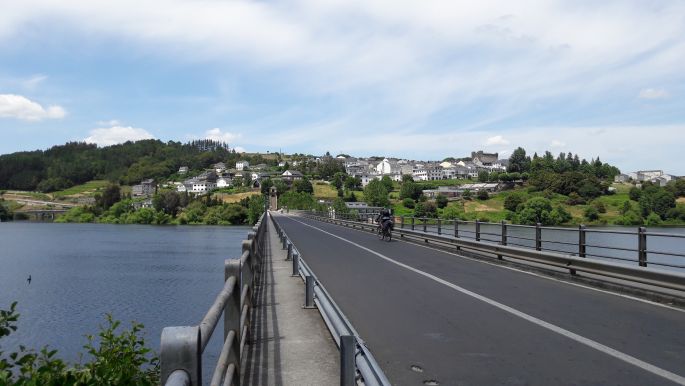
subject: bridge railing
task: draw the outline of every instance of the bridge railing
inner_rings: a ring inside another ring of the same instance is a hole
[[[447,246],[495,256],[499,259],[506,257],[567,269],[572,275],[578,271],[685,292],[685,274],[675,270],[669,270],[647,267],[646,250],[646,230],[639,231],[639,249],[635,250],[624,248],[638,254],[639,267],[600,259],[584,258],[591,255],[586,248],[599,246],[587,243],[585,236],[595,232],[605,234],[634,235],[634,233],[619,231],[598,231],[580,228],[580,245],[583,255],[551,249],[543,249],[544,242],[550,242],[542,237],[544,230],[572,231],[565,228],[534,226],[516,226],[522,229],[533,230],[533,237],[508,232],[511,224],[504,223],[498,224],[461,221],[453,221],[454,228],[446,233],[442,221],[434,219],[430,221],[421,218],[403,217],[395,227],[394,235]],[[310,211],[303,215],[313,218],[374,232],[377,224],[360,221],[352,215],[340,214],[331,215],[327,212],[316,212]],[[498,233],[484,229],[484,225],[501,226],[502,232]],[[669,234],[652,233],[652,236],[673,237]],[[529,240],[529,244],[523,244],[519,241],[510,242],[510,239],[519,240]],[[464,231],[465,224],[472,224],[474,228]],[[622,247],[604,247],[622,250]],[[679,266],[670,263],[668,267]],[[432,230],[429,225],[436,226]]]
[[[278,233],[283,249],[287,250],[287,259],[292,260],[293,268],[292,276],[300,276],[305,283],[305,295],[304,304],[305,308],[317,308],[321,314],[329,330],[340,350],[341,356],[341,386],[350,386],[358,384],[357,380],[362,380],[365,386],[387,386],[391,384],[359,335],[325,288],[307,264],[298,250],[275,218],[271,216],[272,221]]]
[[[250,318],[255,287],[260,279],[261,266],[265,255],[266,225],[266,212],[248,234],[247,240],[242,241],[242,253],[239,259],[225,259],[225,280],[223,288],[206,314],[199,324],[195,326],[167,327],[162,330],[160,359],[161,365],[161,384],[167,386],[202,386],[202,356],[213,333],[223,315],[224,325],[222,350],[212,376],[210,385],[214,386],[223,385],[227,386],[240,384],[241,357],[249,337],[251,322]]]
[[[512,224],[502,221],[498,223],[403,216],[395,217],[396,228],[420,231],[457,238],[494,242],[499,244],[574,255],[579,257],[610,260],[625,263],[634,263],[642,267],[654,266],[680,270],[685,269],[685,234],[658,232],[643,227],[614,229],[590,228],[583,225],[576,227],[555,227],[538,224],[534,225],[524,225]],[[334,218],[356,221],[362,220],[353,215],[335,213]],[[333,217],[327,212],[315,212],[320,216]]]

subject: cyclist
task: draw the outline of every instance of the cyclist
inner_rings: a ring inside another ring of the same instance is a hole
[[[381,227],[384,232],[388,230],[388,229],[392,230],[393,226],[392,216],[390,210],[386,208],[382,208],[376,219],[377,224],[378,223],[379,227]]]

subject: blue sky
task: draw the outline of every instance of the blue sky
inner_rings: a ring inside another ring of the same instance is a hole
[[[314,0],[271,1],[167,0],[94,2],[81,0],[24,0],[20,2],[0,0],[0,153],[45,148],[72,140],[85,140],[104,145],[132,139],[151,138],[182,141],[207,137],[224,140],[246,151],[326,152],[431,159],[468,155],[473,150],[499,151],[504,157],[519,145],[532,151],[575,152],[586,158],[599,156],[626,171],[657,168],[685,176],[685,164],[679,157],[685,144],[685,3],[681,1],[517,1],[487,0],[478,2]]]

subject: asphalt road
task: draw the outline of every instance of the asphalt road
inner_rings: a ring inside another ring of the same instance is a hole
[[[685,384],[685,312],[493,265],[402,241],[383,242],[377,239],[375,235],[295,216],[275,215],[279,222],[311,268],[355,327],[394,385],[664,385]]]

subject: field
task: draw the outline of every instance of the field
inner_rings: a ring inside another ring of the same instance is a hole
[[[86,184],[77,185],[64,190],[58,191],[51,193],[51,196],[56,199],[69,197],[74,198],[85,196],[91,196],[101,189],[107,186],[111,182],[103,180],[95,180],[84,183]]]
[[[322,181],[316,181],[312,183],[314,191],[314,197],[317,199],[334,199],[339,196],[337,194],[337,189],[332,185],[330,185]]]
[[[241,201],[242,199],[250,197],[254,195],[259,195],[262,193],[258,191],[252,191],[248,192],[236,193],[231,194],[223,193],[217,193],[212,196],[218,198],[225,203],[236,203]]]

